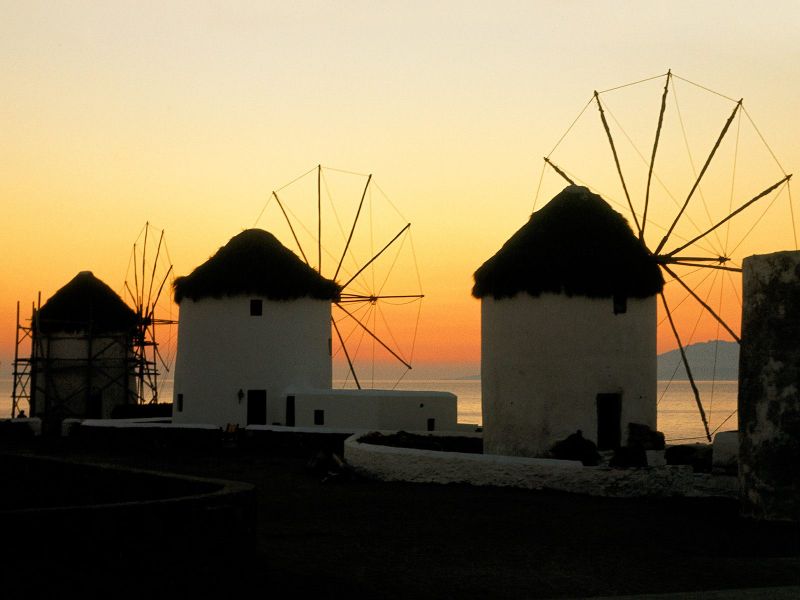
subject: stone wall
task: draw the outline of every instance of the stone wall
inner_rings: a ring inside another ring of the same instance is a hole
[[[738,410],[740,439],[739,460],[740,483],[742,490],[742,511],[744,515],[763,519],[800,521],[800,252],[794,251],[747,257],[743,264],[743,307]]]

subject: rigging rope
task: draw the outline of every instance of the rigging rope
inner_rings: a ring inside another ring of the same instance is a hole
[[[363,177],[368,177],[368,174],[361,173],[332,167],[328,166],[323,166],[324,169],[335,172]]]
[[[290,181],[279,188],[275,189],[274,192],[278,192],[293,184],[301,179],[314,172],[318,170],[318,164],[310,169],[306,172],[296,177]]]
[[[640,238],[642,230],[628,190],[614,142],[605,114],[603,105],[600,100],[599,95],[596,91],[594,95],[600,114],[601,120],[607,136],[612,152],[619,178],[627,201],[628,207],[637,229],[637,233]]]
[[[404,351],[406,349],[402,349],[397,341],[391,328],[382,309],[379,304],[376,304],[377,314],[380,316],[388,334],[394,345],[395,350],[398,354],[404,361],[408,363],[410,361],[405,357],[407,356]],[[377,327],[375,324],[375,332],[377,332]]]
[[[792,199],[790,182],[787,182],[788,197],[789,201],[790,213],[792,224],[793,235],[795,251],[798,249],[798,244],[796,226],[793,205],[793,199]]]
[[[645,156],[627,133],[606,103],[606,110],[629,143],[641,160],[643,164],[647,165],[649,164]],[[675,197],[657,173],[652,173],[656,180],[662,187],[664,191],[670,198],[676,206],[680,205],[679,201]],[[686,215],[688,222],[696,229],[698,234],[702,232],[701,228],[697,225],[690,215]],[[720,255],[716,250],[703,249],[708,253]],[[667,228],[654,223],[650,223],[665,232]]]
[[[677,93],[677,86],[673,85],[672,92],[675,102],[678,119],[680,125],[685,147],[693,175],[696,181],[698,176],[691,149],[686,131],[685,124],[683,120]],[[707,216],[709,220],[709,224],[713,225],[713,220],[710,215],[707,203],[704,196],[703,190],[698,181],[696,185],[698,192],[700,196]],[[715,233],[715,237],[718,243],[720,248],[724,247],[717,233]],[[720,252],[719,256],[726,256],[725,252]],[[718,139],[717,145],[720,143]],[[712,149],[712,156],[714,151]]]
[[[734,254],[739,247],[750,235],[755,229],[783,192],[786,187],[784,184],[777,192],[759,217],[747,231],[738,243],[734,247],[731,252]],[[788,181],[784,183],[788,185]]]
[[[721,93],[687,79],[673,73],[673,76],[681,80],[694,86],[716,95],[721,97],[732,102],[737,102],[737,100]]]
[[[759,129],[748,112],[742,104],[742,109],[762,142],[775,162],[776,164],[785,177],[787,174],[781,164],[761,133]]]
[[[737,414],[738,410],[735,410],[729,414],[712,432],[712,435],[716,433],[723,425],[735,415]]]
[[[538,201],[545,172],[547,166],[547,162],[543,160],[542,162],[542,166],[534,200],[533,204],[532,213],[536,211],[536,208]]]
[[[547,155],[548,158],[558,147],[587,109],[594,99],[593,97],[590,97],[586,104],[564,133],[559,139],[551,150]]]
[[[379,288],[377,290],[376,296],[381,296],[390,276],[399,258],[406,241],[408,232],[411,230],[407,229],[402,237],[395,253],[394,258],[391,263],[387,271],[383,281]]]
[[[733,205],[737,167],[738,161],[741,126],[741,113],[737,117],[736,137],[735,142],[730,191],[729,200],[728,215],[733,211]],[[731,222],[726,226],[725,235],[725,242],[723,248],[725,252],[724,256],[731,256],[728,252],[728,247],[730,240],[730,228]]]
[[[630,83],[614,87],[598,92],[601,94],[629,87],[657,79],[667,76],[670,72],[661,74],[643,79]]]
[[[697,287],[700,287],[705,281],[709,277],[717,271],[705,269],[702,266],[685,274],[684,279],[698,272],[705,271],[705,276],[698,282]],[[679,303],[673,306],[673,311],[680,307],[691,296],[687,291]],[[666,319],[664,316],[657,324],[657,327],[660,327]],[[667,285],[676,281],[674,278],[664,284]]]

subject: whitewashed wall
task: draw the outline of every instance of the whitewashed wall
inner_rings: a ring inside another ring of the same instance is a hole
[[[304,298],[287,302],[263,300],[263,315],[250,316],[250,300],[258,296],[236,296],[217,299],[209,297],[196,302],[185,298],[180,305],[178,344],[175,371],[173,418],[175,423],[245,424],[247,415],[247,390],[267,390],[267,423],[285,422],[285,397],[287,388],[330,388],[332,376],[330,350],[330,301]],[[178,394],[183,394],[183,410],[178,412]],[[237,394],[241,388],[245,397],[240,401]]]
[[[435,419],[435,430],[455,431],[457,427],[457,397],[450,392],[379,390],[329,390],[299,391],[295,395],[296,427],[314,427],[314,410],[325,410],[324,426],[335,428],[426,431],[429,417]]]
[[[551,489],[565,492],[614,497],[717,495],[730,496],[728,491],[720,492],[719,488],[711,486],[703,490],[695,490],[691,466],[668,466],[644,469],[613,469],[606,467],[583,467],[580,462],[572,461],[424,450],[375,445],[359,442],[360,435],[356,434],[345,441],[344,450],[348,465],[365,476],[385,481],[401,481],[427,483],[465,483],[481,486],[504,486],[528,489]]]
[[[535,298],[520,293],[515,298],[498,300],[488,297],[482,298],[482,397],[485,453],[524,456],[541,456],[556,442],[581,429],[585,438],[597,441],[596,395],[600,393],[622,393],[621,429],[624,443],[629,421],[656,427],[656,298],[628,299],[626,313],[614,315],[612,300],[548,294]]]

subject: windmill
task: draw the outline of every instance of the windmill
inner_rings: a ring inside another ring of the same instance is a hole
[[[133,245],[121,295],[130,305],[137,314],[137,318],[132,350],[131,371],[136,382],[135,386],[137,402],[141,404],[158,403],[160,395],[174,360],[175,348],[175,326],[177,322],[171,297],[173,270],[163,230],[156,229],[147,221]]]
[[[712,430],[684,347],[702,335],[738,341],[741,310],[741,260],[748,255],[798,246],[789,174],[784,170],[740,99],[731,98],[670,72],[593,93],[582,110],[544,159],[536,197],[549,197],[547,187],[567,182],[586,186],[623,210],[632,223],[635,232],[663,271],[666,285],[660,296],[659,326],[661,342],[672,339],[680,353],[707,439],[711,440]],[[597,108],[595,118],[590,117],[590,107]]]
[[[305,262],[326,278],[338,281],[341,289],[340,299],[333,302],[331,319],[334,368],[334,380],[340,387],[374,387],[379,379],[394,387],[411,369],[423,293],[411,235],[411,226],[371,176],[318,165],[272,192],[255,223],[261,222],[288,247],[296,251]]]

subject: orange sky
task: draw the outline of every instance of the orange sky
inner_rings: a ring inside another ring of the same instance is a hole
[[[133,243],[146,221],[165,229],[176,274],[186,274],[243,228],[252,226],[271,191],[318,164],[370,174],[413,227],[413,239],[425,298],[415,350],[418,372],[475,373],[479,359],[479,302],[471,298],[472,273],[530,216],[545,156],[596,90],[664,73],[667,69],[734,98],[745,97],[745,106],[787,173],[800,163],[797,116],[800,8],[789,0],[758,9],[748,2],[592,3],[406,3],[390,7],[364,3],[275,3],[117,2],[106,4],[6,3],[0,30],[0,82],[4,96],[0,113],[0,201],[4,218],[0,275],[0,376],[10,376],[16,300],[28,307],[40,289],[45,299],[81,270],[90,270],[120,291]],[[744,117],[701,190],[711,208],[693,216],[700,225],[729,205],[732,159],[737,155],[735,203],[778,179],[781,174]],[[591,107],[554,154],[565,166],[614,201],[624,202],[595,108]],[[679,81],[680,107],[697,170],[731,108],[727,102]],[[659,82],[602,96],[628,134],[649,154],[660,98]],[[785,190],[770,215],[737,251],[737,255],[792,247]],[[692,180],[678,121],[672,120],[657,169],[678,196]],[[643,189],[640,159],[619,137],[620,154],[639,199]],[[564,183],[549,171],[541,182],[539,207]],[[728,318],[735,321],[739,310],[732,282],[722,289]],[[698,319],[687,305],[675,312],[688,338]],[[756,219],[753,212],[722,245],[728,251]],[[654,219],[669,222],[668,197],[660,192]],[[693,340],[702,341],[716,334],[715,324],[698,323]],[[668,335],[660,335],[660,349],[673,347]]]

